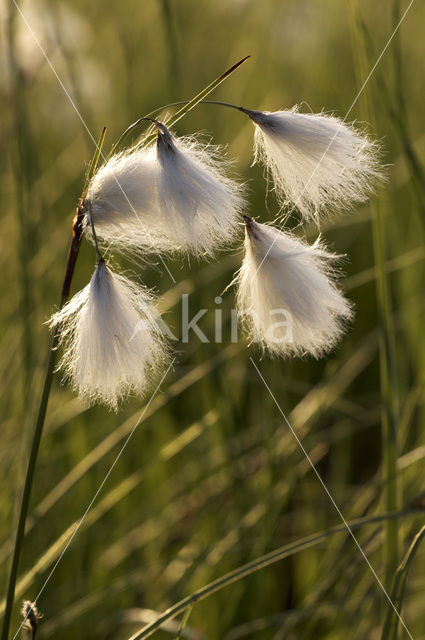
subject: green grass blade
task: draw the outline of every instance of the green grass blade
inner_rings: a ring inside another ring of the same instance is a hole
[[[175,124],[191,110],[204,99],[226,79],[244,63],[250,56],[248,55],[233,65],[212,82],[185,105],[172,117],[168,124],[172,126]]]
[[[416,553],[425,535],[425,525],[417,534],[411,544],[402,562],[396,572],[394,578],[391,593],[391,597],[394,607],[388,607],[381,638],[383,640],[396,640],[399,618],[396,612],[400,613],[404,594],[405,586],[409,570],[413,562]]]
[[[382,468],[384,484],[383,497],[385,511],[397,511],[400,503],[400,480],[397,468],[398,449],[399,411],[398,401],[399,393],[398,385],[394,327],[392,322],[391,295],[386,270],[386,256],[388,239],[384,222],[385,211],[377,199],[373,198],[371,203],[372,221],[372,235],[376,272],[376,296],[379,319],[380,343],[380,384],[383,401],[381,420],[381,436]],[[387,523],[384,545],[385,578],[384,583],[388,589],[399,560],[399,533],[397,519]],[[366,56],[359,16],[359,9],[355,0],[353,4],[352,23],[353,42],[356,46],[354,51],[359,81],[366,76],[369,65]],[[363,119],[369,122],[376,122],[373,104],[369,93],[365,93],[360,104],[360,110]]]
[[[185,628],[189,619],[192,609],[192,607],[188,607],[182,619],[179,627],[178,634],[175,640],[182,640],[182,635]]]

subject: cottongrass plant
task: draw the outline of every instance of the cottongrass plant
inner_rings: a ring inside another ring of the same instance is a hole
[[[117,410],[120,401],[131,392],[146,393],[150,383],[166,361],[167,348],[157,327],[153,296],[147,289],[112,271],[106,264],[98,243],[98,237],[118,252],[143,254],[176,252],[211,257],[219,247],[226,246],[236,238],[239,227],[238,219],[244,205],[243,188],[226,175],[226,164],[217,148],[200,144],[195,138],[179,138],[162,123],[146,116],[129,127],[112,150],[110,158],[97,170],[105,134],[104,129],[89,169],[86,184],[77,209],[59,309],[50,320],[53,338],[28,464],[9,578],[1,640],[8,640],[15,590],[35,467],[45,419],[58,346],[65,348],[59,366],[76,391],[90,403],[100,402]],[[335,284],[334,256],[318,241],[313,246],[272,226],[257,223],[246,217],[245,259],[238,277],[238,307],[255,318],[250,328],[269,352],[279,355],[323,355],[335,345],[352,314],[351,307]],[[220,102],[250,116],[257,128],[255,158],[263,160],[271,173],[279,196],[297,205],[304,219],[316,218],[323,210],[363,200],[379,173],[375,145],[342,121],[330,116],[300,114],[296,110],[272,113],[255,111]],[[89,284],[68,302],[71,284],[83,236],[90,235],[95,244],[98,258],[95,272]],[[290,314],[293,324],[292,340],[280,340],[277,346],[269,336],[274,310],[283,308]],[[127,151],[117,151],[124,136],[142,121],[150,121],[157,128],[156,141],[150,133]],[[211,83],[170,119],[173,126],[244,62],[244,58]]]
[[[352,317],[352,308],[334,282],[337,273],[334,264],[339,258],[325,249],[320,239],[311,245],[270,225],[258,223],[245,215],[245,253],[241,269],[237,275],[237,307],[242,321],[252,338],[274,356],[300,356],[308,354],[318,358],[331,350],[342,335],[346,324]]]
[[[216,146],[200,144],[196,137],[178,138],[163,122],[145,116],[137,122],[147,121],[156,127],[156,140],[149,133],[127,151],[114,153],[91,178],[81,204],[84,227],[96,245],[98,236],[112,249],[139,256],[177,252],[212,258],[218,248],[229,245],[237,235],[244,202],[242,186],[226,176],[227,163]],[[335,283],[336,257],[325,249],[320,239],[313,246],[271,225],[258,224],[246,216],[245,258],[237,278],[237,306],[241,320],[251,336],[273,355],[321,357],[334,347],[352,316],[352,310]],[[90,284],[52,318],[49,326],[59,328],[59,342],[64,344],[65,352],[59,365],[79,395],[91,402],[100,402],[117,409],[119,400],[132,391],[144,394],[152,375],[164,361],[165,345],[153,323],[148,292],[138,291],[133,283],[111,273],[102,258]],[[315,218],[324,210],[364,199],[382,173],[377,160],[377,146],[338,118],[321,114],[300,114],[296,109],[272,113],[251,110],[223,103],[247,114],[255,124],[255,160],[262,159],[273,176],[278,194],[298,207],[304,219]],[[140,311],[147,317],[145,328],[130,344],[130,339]],[[275,322],[278,311],[286,313],[287,322]],[[137,311],[136,297],[141,301]]]

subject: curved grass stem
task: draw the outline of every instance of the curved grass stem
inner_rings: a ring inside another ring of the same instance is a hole
[[[396,640],[399,620],[399,616],[401,609],[405,586],[407,578],[408,572],[412,564],[415,555],[425,535],[425,526],[423,526],[417,534],[411,544],[402,562],[395,573],[391,593],[391,597],[394,607],[388,608],[387,613],[382,632],[381,640]]]
[[[373,244],[376,269],[376,294],[380,336],[380,382],[382,402],[381,419],[381,449],[382,453],[383,497],[384,508],[389,511],[397,511],[400,503],[400,479],[397,466],[398,452],[398,384],[396,370],[396,360],[395,337],[391,313],[391,299],[386,267],[386,228],[384,224],[384,214],[380,202],[375,198],[371,203]],[[399,525],[396,519],[387,523],[383,547],[384,555],[385,575],[384,584],[388,590],[391,585],[391,581],[399,562]],[[352,30],[354,50],[359,79],[366,77],[368,66],[364,47],[360,16],[357,0],[352,0]],[[376,120],[370,94],[365,94],[361,109],[362,119],[372,123]]]
[[[55,365],[59,334],[59,329],[55,329],[52,339],[39,408],[34,431],[21,502],[18,523],[16,532],[11,566],[9,576],[4,617],[2,629],[1,640],[8,640],[10,623],[15,595],[15,589],[20,559],[25,533],[25,528],[38,453],[44,425]],[[63,306],[68,298],[73,274],[80,247],[82,234],[82,222],[78,213],[74,224],[74,233],[68,256],[67,265],[59,308]],[[81,224],[81,235],[75,232],[75,228]]]
[[[25,534],[25,528],[38,453],[44,425],[55,365],[59,334],[60,330],[56,329],[53,335],[37,417],[35,425],[21,502],[7,589],[5,610],[1,635],[1,640],[8,640],[10,624],[15,596],[15,590],[20,558]],[[72,226],[73,235],[68,255],[59,308],[63,307],[69,296],[73,275],[81,244],[84,229],[83,224],[84,215],[81,198]],[[87,178],[87,183],[93,175],[97,165],[104,139],[105,133],[104,129],[97,145],[96,150],[91,162]]]
[[[55,331],[52,341],[38,413],[30,453],[21,504],[19,517],[15,539],[14,549],[9,577],[5,611],[4,615],[1,640],[8,640],[10,623],[15,593],[15,588],[20,558],[25,531],[25,527],[34,474],[47,408],[56,358],[56,350],[58,339],[58,331]]]
[[[185,612],[187,608],[228,586],[242,579],[295,553],[309,548],[336,534],[347,532],[347,524],[341,524],[321,532],[307,537],[274,550],[220,577],[181,600],[161,614],[153,621],[131,636],[130,640],[144,640],[152,635],[166,622]],[[364,517],[348,523],[352,531],[366,525],[393,520],[409,514],[409,511],[384,514],[370,517]]]

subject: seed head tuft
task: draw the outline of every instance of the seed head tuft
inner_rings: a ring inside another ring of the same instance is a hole
[[[290,234],[279,230],[270,225],[258,223],[249,218],[246,222],[245,254],[242,266],[236,277],[238,314],[249,335],[270,353],[279,356],[300,356],[308,354],[318,358],[333,348],[343,333],[345,324],[352,316],[351,304],[346,300],[334,282],[337,272],[333,264],[339,257],[328,252],[318,239],[312,246]]]
[[[91,402],[101,402],[116,410],[120,399],[134,391],[141,394],[145,392],[166,360],[167,352],[164,337],[157,322],[158,314],[154,305],[152,294],[144,287],[138,285],[123,276],[112,272],[101,259],[89,284],[72,298],[62,309],[53,315],[49,322],[51,328],[59,327],[59,341],[64,345],[64,352],[59,366],[80,396]]]
[[[177,138],[161,123],[157,123],[158,133],[157,144],[146,148],[137,148],[113,157],[97,172],[89,186],[86,199],[87,211],[91,208],[97,236],[112,246],[129,253],[164,252],[182,251],[202,255],[212,256],[216,249],[228,245],[234,238],[238,230],[238,218],[243,205],[242,186],[225,175],[228,165],[222,148],[200,143],[195,137]]]
[[[277,198],[282,205],[296,207],[304,220],[316,219],[325,212],[336,211],[365,201],[374,188],[376,181],[385,177],[379,162],[380,149],[378,145],[367,138],[365,134],[339,118],[322,113],[318,114],[301,114],[296,106],[292,110],[275,112],[245,111],[255,125],[254,162],[262,161],[273,179]]]
[[[35,603],[28,600],[24,600],[21,610],[21,614],[24,618],[23,628],[31,632],[31,637],[35,638],[39,620],[43,617],[38,611],[37,607]]]

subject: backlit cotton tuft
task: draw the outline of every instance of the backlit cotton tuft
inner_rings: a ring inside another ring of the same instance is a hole
[[[159,130],[157,146],[144,149],[135,149],[110,159],[94,177],[89,187],[86,199],[87,215],[91,206],[97,236],[110,244],[128,252],[167,251],[189,251],[197,255],[212,255],[216,249],[232,242],[238,230],[238,219],[243,206],[242,187],[225,175],[226,165],[221,150],[211,146],[202,146],[192,138],[175,138],[164,125],[158,123]]]
[[[335,271],[330,264],[337,257],[328,252],[317,242],[311,246],[290,235],[270,226],[257,223],[246,217],[245,258],[236,279],[238,287],[237,298],[238,313],[243,324],[253,338],[272,354],[283,356],[309,354],[317,358],[332,349],[343,333],[345,324],[352,316],[351,306],[338,289],[333,281]]]
[[[289,111],[265,112],[244,110],[255,123],[255,139],[254,162],[262,161],[271,175],[278,199],[282,204],[296,206],[304,219],[318,218],[321,213],[348,207],[366,200],[377,180],[383,177],[382,170],[378,163],[379,147],[371,142],[351,125],[346,124],[339,118],[323,114],[302,114],[295,108]]]
[[[135,150],[115,155],[95,174],[89,186],[85,201],[86,219],[92,214],[98,239],[102,240],[125,253],[148,253],[175,250],[175,243],[163,229],[154,214],[157,209],[157,191],[156,186],[157,174],[154,150]],[[90,224],[86,225],[89,236],[91,236]]]
[[[53,315],[49,323],[51,327],[60,327],[60,341],[64,346],[64,353],[59,365],[79,395],[91,402],[102,402],[117,410],[119,400],[133,391],[142,394],[147,390],[158,369],[165,361],[166,349],[155,319],[157,315],[149,292],[121,275],[113,274],[101,260],[89,284],[72,298],[61,310]]]

